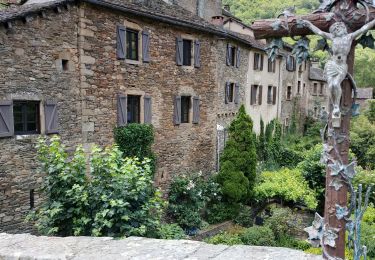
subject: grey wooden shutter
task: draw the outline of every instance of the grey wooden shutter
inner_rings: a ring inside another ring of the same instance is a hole
[[[234,103],[237,104],[239,103],[240,91],[240,87],[238,83],[236,83],[235,86],[235,94]]]
[[[125,126],[127,123],[127,97],[128,96],[119,94],[117,100],[117,108],[118,122],[118,126]]]
[[[150,52],[149,48],[150,42],[149,32],[145,31],[143,31],[142,34],[142,48],[143,62],[147,63],[150,62]]]
[[[181,96],[175,96],[174,105],[174,114],[173,119],[174,117],[174,124],[177,125],[181,124]]]
[[[12,105],[12,101],[0,101],[0,137],[8,137],[13,136],[14,132],[13,113]]]
[[[45,111],[45,124],[46,134],[53,134],[58,133],[58,120],[57,107],[57,103],[54,101],[48,101],[48,99],[45,103],[44,109]]]
[[[194,43],[194,64],[195,68],[200,68],[201,64],[200,59],[200,45],[201,45],[199,40],[196,40]]]
[[[226,65],[229,66],[231,65],[232,61],[232,50],[231,52],[232,46],[229,44],[227,44],[226,60]]]
[[[183,64],[183,39],[179,37],[177,37],[176,40],[176,63],[178,66],[182,66]]]
[[[230,86],[230,82],[226,82],[225,89],[225,104],[228,104],[229,102]]]
[[[264,58],[263,54],[261,54],[259,55],[260,59],[260,69],[262,72],[263,68],[263,64]]]
[[[239,68],[240,67],[240,63],[241,57],[240,48],[237,48],[236,55],[236,68]]]
[[[144,97],[144,123],[147,124],[151,124],[152,122],[152,100],[150,96],[146,95]]]
[[[256,53],[254,53],[254,60],[253,69],[256,70],[258,69],[258,58],[257,60],[258,54]]]
[[[259,88],[258,103],[260,105],[262,105],[262,92],[263,86],[261,85],[257,88]]]
[[[198,124],[200,120],[200,101],[199,97],[193,97],[193,118],[192,123],[194,124]]]
[[[126,29],[125,27],[121,25],[117,25],[117,59],[125,59],[126,57]]]
[[[273,99],[272,102],[274,106],[276,103],[277,92],[277,88],[275,85],[273,88]]]

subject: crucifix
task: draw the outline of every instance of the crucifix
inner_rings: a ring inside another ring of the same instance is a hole
[[[349,231],[349,241],[354,249],[354,259],[359,259],[361,255],[366,255],[366,247],[360,248],[359,242],[352,238],[354,230],[360,229],[360,221],[363,214],[362,208],[357,209],[356,203],[362,204],[361,195],[362,191],[360,186],[358,198],[351,181],[355,174],[355,162],[349,163],[349,137],[350,121],[354,96],[355,98],[355,83],[352,77],[354,61],[355,46],[357,42],[356,37],[373,37],[364,35],[375,25],[375,3],[371,0],[323,0],[318,10],[311,14],[296,17],[293,13],[282,14],[283,18],[260,20],[253,22],[252,28],[257,39],[303,36],[314,34],[318,35],[331,42],[330,58],[325,65],[324,74],[329,88],[330,106],[327,126],[322,134],[324,142],[323,160],[326,164],[326,191],[325,198],[324,219],[317,215],[312,226],[308,230],[310,238],[318,237],[323,248],[323,255],[325,259],[345,259],[345,230]],[[367,205],[370,189],[368,189],[364,209]],[[348,190],[351,194],[350,205],[348,209]],[[349,220],[353,212],[355,212],[355,220]]]

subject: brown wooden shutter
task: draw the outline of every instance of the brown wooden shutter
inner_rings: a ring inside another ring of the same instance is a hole
[[[182,66],[183,64],[183,39],[181,37],[177,37],[176,40],[176,63],[178,66]]]
[[[196,68],[200,68],[201,66],[201,60],[200,49],[201,45],[199,40],[196,40],[194,43],[194,67]]]
[[[238,83],[236,83],[235,86],[235,94],[234,103],[237,104],[239,103],[240,91],[240,87]]]
[[[117,109],[118,121],[118,125],[119,127],[124,126],[127,124],[127,97],[128,96],[119,94],[117,100]]]
[[[192,123],[194,124],[198,124],[200,120],[200,101],[199,97],[193,97],[193,118]]]
[[[175,96],[174,105],[174,124],[176,125],[180,125],[181,123],[181,96]]]
[[[126,57],[126,29],[125,27],[121,25],[117,25],[117,59],[125,59]]]
[[[241,53],[240,48],[237,48],[236,55],[236,68],[239,68],[240,67]]]
[[[149,32],[147,31],[143,31],[142,34],[142,48],[143,62],[147,63],[150,62],[150,52],[149,48],[150,42]]]
[[[0,137],[10,137],[14,135],[14,130],[12,101],[0,101]]]
[[[226,60],[226,65],[229,66],[231,65],[232,61],[232,50],[231,52],[232,46],[229,44],[227,44]]]
[[[57,103],[54,101],[46,101],[45,104],[44,109],[45,107],[45,124],[46,134],[54,134],[58,133],[58,120],[57,107]]]
[[[263,68],[263,64],[264,58],[263,54],[259,54],[260,60],[260,69],[262,72]]]
[[[150,96],[146,95],[144,97],[144,123],[147,124],[151,124],[152,122],[152,100]]]
[[[226,82],[225,87],[225,104],[228,104],[229,102],[230,86],[230,82]]]
[[[272,102],[274,106],[276,104],[277,92],[277,88],[275,85],[273,88],[273,100],[272,101],[274,102]]]
[[[257,88],[259,88],[258,101],[258,105],[262,105],[262,92],[263,86],[261,85]]]

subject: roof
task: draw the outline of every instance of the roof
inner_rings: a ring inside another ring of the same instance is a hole
[[[325,81],[324,74],[323,75],[323,70],[319,68],[314,67],[310,67],[309,79],[311,80],[320,81]]]
[[[357,88],[357,99],[372,99],[373,97],[373,88],[369,87],[371,88]]]
[[[50,9],[66,3],[76,3],[80,1],[86,2],[97,6],[119,11],[125,13],[131,14],[148,18],[182,27],[194,29],[203,32],[213,34],[222,38],[227,38],[238,41],[251,47],[262,49],[265,47],[261,45],[254,39],[250,39],[246,36],[228,31],[223,28],[210,23],[196,15],[175,4],[169,4],[161,0],[150,0],[136,1],[122,0],[56,0],[48,2],[31,4],[9,8],[0,11],[0,23],[5,23],[13,20],[22,18],[33,13],[38,13],[46,9]]]

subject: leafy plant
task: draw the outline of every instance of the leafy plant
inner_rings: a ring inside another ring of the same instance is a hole
[[[234,219],[234,221],[235,223],[244,227],[251,227],[253,224],[253,215],[251,207],[243,205],[241,205],[240,210],[238,214]]]
[[[237,234],[231,234],[224,232],[221,233],[210,238],[203,240],[207,243],[216,245],[220,244],[231,245],[229,246],[238,245],[242,245],[243,243],[239,235]]]
[[[208,223],[213,224],[219,223],[225,221],[235,219],[240,209],[240,204],[236,203],[234,203],[224,202],[220,200],[221,201],[213,201],[208,203],[207,206],[205,213],[205,219]]]
[[[173,239],[175,240],[184,239],[187,237],[183,229],[177,224],[164,224],[160,226],[159,231],[159,235],[161,239]]]
[[[264,246],[274,246],[275,244],[275,237],[271,229],[267,226],[254,226],[249,228],[241,235],[241,239],[243,243],[247,245]]]

